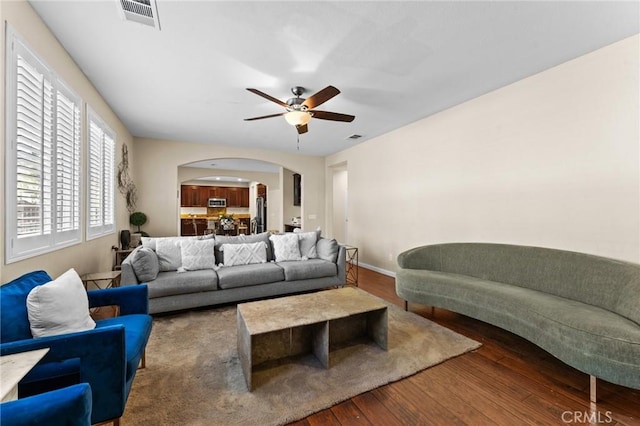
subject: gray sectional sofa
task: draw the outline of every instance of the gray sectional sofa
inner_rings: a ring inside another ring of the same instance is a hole
[[[396,293],[406,301],[443,308],[475,318],[508,330],[531,341],[569,365],[591,376],[591,399],[595,401],[595,377],[620,385],[640,389],[640,265],[586,254],[545,248],[483,243],[451,243],[418,247],[401,253],[398,258],[399,269],[396,276]]]
[[[180,245],[180,242],[195,237],[151,238],[143,238],[143,245],[135,249],[122,263],[121,285],[125,286],[143,283],[148,284],[149,296],[149,312],[153,314],[206,306],[301,292],[346,284],[346,249],[335,241],[323,238],[318,235],[312,246],[307,246],[301,260],[285,261],[275,261],[276,256],[269,232],[247,236],[230,237],[218,236],[214,237],[215,251],[215,262],[201,269],[185,271],[178,263],[171,265],[161,251],[170,243]],[[229,245],[243,244],[247,245],[263,241],[266,248],[266,262],[225,266],[218,266],[224,263],[224,246]],[[301,239],[300,248],[305,248]]]

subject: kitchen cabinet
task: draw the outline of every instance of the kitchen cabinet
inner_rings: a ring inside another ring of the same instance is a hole
[[[181,219],[181,236],[188,236],[203,235],[207,229],[208,225],[207,219],[192,219]]]
[[[226,187],[227,193],[227,207],[240,207],[249,208],[249,188],[239,187]]]
[[[208,207],[208,198],[221,198],[227,200],[227,207],[234,207],[249,208],[249,188],[243,187],[198,186],[191,185],[181,185],[181,207]]]
[[[181,185],[181,207],[207,207],[208,200],[209,196],[209,192],[207,187],[196,186],[190,185]]]
[[[227,199],[227,188],[225,187],[207,187],[208,189],[209,198],[220,198]]]

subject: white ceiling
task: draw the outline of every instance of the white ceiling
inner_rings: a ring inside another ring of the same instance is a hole
[[[188,1],[156,0],[161,30],[121,19],[116,0],[95,1],[30,0],[31,4],[134,136],[296,152],[296,130],[281,117],[245,123],[244,118],[282,112],[281,107],[245,90],[251,86],[282,100],[292,97],[290,87],[297,85],[306,87],[309,95],[331,84],[343,92],[319,109],[355,115],[352,124],[311,119],[308,133],[300,136],[300,153],[321,156],[336,152],[640,32],[640,4],[636,1],[618,2],[606,1],[468,2],[386,1],[365,2],[293,1]],[[352,134],[364,135],[357,141],[345,139]]]

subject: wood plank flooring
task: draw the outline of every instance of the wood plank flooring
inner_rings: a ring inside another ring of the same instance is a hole
[[[432,317],[430,307],[411,304],[409,310],[484,344],[480,349],[445,362],[405,379],[357,396],[292,424],[297,426],[328,425],[568,425],[576,424],[640,425],[640,391],[615,385],[598,380],[598,405],[592,410],[589,404],[589,377],[558,360],[533,344],[509,332],[476,320],[438,308]],[[404,302],[395,294],[395,279],[360,267],[359,284],[360,288],[402,307]]]

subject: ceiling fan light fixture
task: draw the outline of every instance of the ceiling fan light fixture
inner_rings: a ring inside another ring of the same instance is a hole
[[[311,115],[309,112],[299,111],[293,111],[288,112],[284,116],[286,121],[291,125],[296,126],[305,125],[310,121]]]

